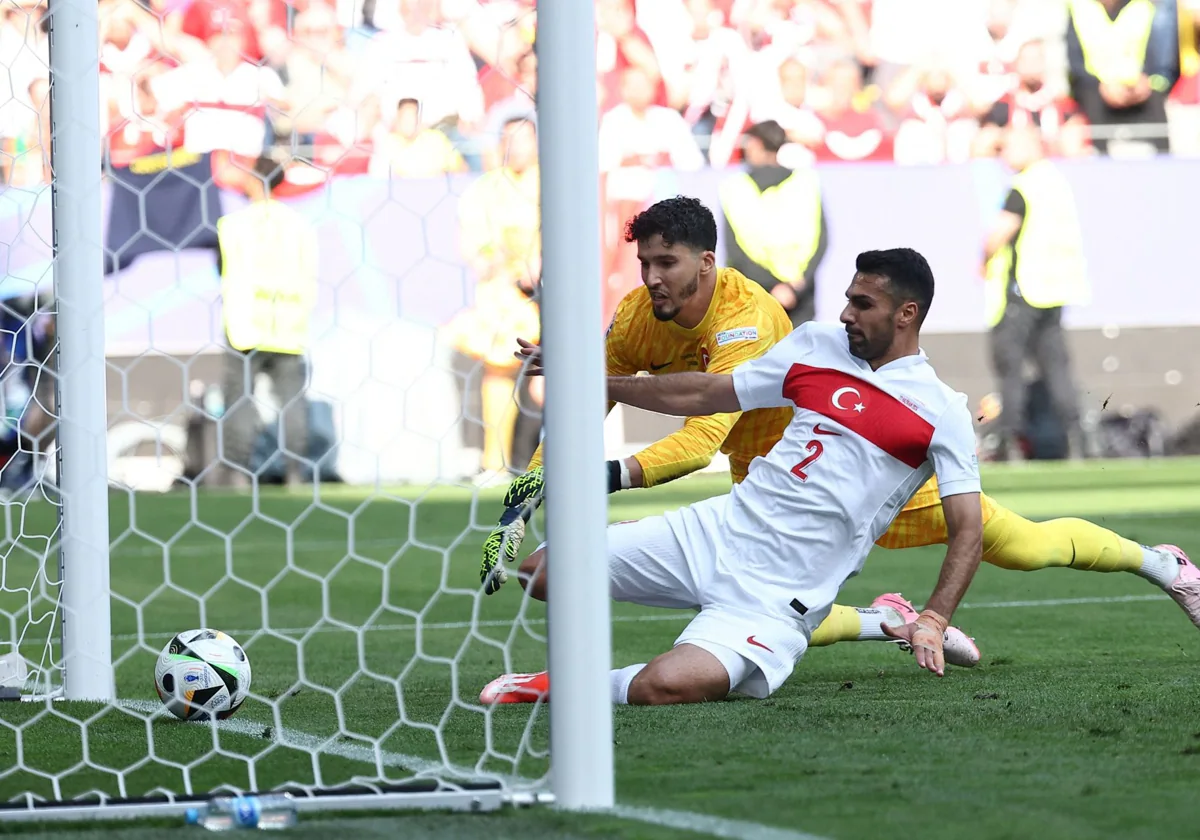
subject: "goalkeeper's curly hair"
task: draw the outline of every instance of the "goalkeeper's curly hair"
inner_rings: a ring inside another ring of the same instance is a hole
[[[713,213],[698,199],[685,196],[677,196],[658,202],[630,219],[625,226],[624,238],[627,243],[644,242],[655,235],[661,235],[664,245],[682,244],[697,252],[715,250],[717,245],[717,227]]]

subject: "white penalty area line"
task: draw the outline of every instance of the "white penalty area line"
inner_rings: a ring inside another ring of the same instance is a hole
[[[409,623],[372,625],[359,628],[331,626],[296,628],[247,628],[224,631],[235,637],[249,637],[263,630],[285,636],[302,636],[308,633],[402,632],[452,630],[464,630],[476,628],[511,628],[518,619],[495,620]],[[993,602],[965,602],[959,605],[958,610],[989,609],[1045,608],[1069,606],[1137,603],[1170,600],[1166,594],[1135,595],[1021,600]],[[691,621],[693,613],[674,612],[637,615],[622,615],[611,618],[614,623],[669,622]],[[148,633],[144,634],[117,634],[112,636],[113,641],[136,641],[144,639],[170,639],[173,633]],[[545,626],[545,618],[525,618],[520,623],[532,626]]]
[[[449,781],[478,779],[480,775],[467,768],[451,766],[420,757],[357,744],[338,743],[337,736],[322,738],[300,731],[237,717],[215,722],[218,730],[261,739],[265,731],[270,730],[270,740],[280,746],[302,749],[312,753],[336,756],[373,765],[400,768],[419,778],[437,778]],[[610,809],[599,809],[595,813],[609,814],[618,818],[733,840],[826,840],[815,835],[745,821],[729,819],[699,813],[635,806],[618,805]],[[162,704],[143,700],[121,701],[121,706],[136,712],[150,714],[163,712]],[[532,788],[538,784],[537,780],[508,775],[505,780],[525,788]],[[196,722],[182,725],[213,726],[214,722]]]
[[[696,813],[646,807],[617,805],[613,808],[602,811],[624,819],[731,840],[827,840],[813,834],[768,826],[751,822],[723,818]]]

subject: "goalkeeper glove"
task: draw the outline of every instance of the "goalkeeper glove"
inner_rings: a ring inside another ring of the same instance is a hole
[[[483,545],[480,569],[480,579],[486,594],[495,594],[507,580],[508,576],[506,568],[499,562],[501,557],[508,563],[514,563],[525,535],[526,524],[543,501],[544,489],[543,468],[539,466],[518,477],[509,487],[504,500],[505,509],[496,527],[490,532]],[[607,461],[608,493],[631,487],[629,469],[623,460]]]
[[[543,467],[539,466],[521,475],[510,484],[504,499],[505,509],[496,527],[490,532],[483,545],[480,569],[480,579],[486,594],[494,594],[507,581],[508,575],[506,568],[499,561],[502,556],[507,563],[514,563],[525,535],[526,523],[541,504],[544,497]]]

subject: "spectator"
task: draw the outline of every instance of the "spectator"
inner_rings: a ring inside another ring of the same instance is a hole
[[[925,58],[937,40],[937,34],[943,31],[942,21],[952,5],[963,5],[965,0],[872,0],[871,12],[869,50],[875,61],[871,81],[886,90],[902,72]]]
[[[640,68],[631,67],[624,70],[621,91],[623,101],[604,115],[600,122],[599,137],[600,171],[610,173],[623,168],[643,172],[645,168],[668,165],[681,170],[695,170],[704,166],[704,159],[687,124],[679,113],[671,109],[653,104],[655,96],[655,81]],[[609,179],[610,190],[614,188],[613,179]]]
[[[991,333],[992,357],[1002,396],[1002,410],[998,423],[1003,455],[1009,460],[1023,459],[1017,439],[1025,411],[1027,393],[1024,364],[1028,357],[1036,362],[1067,435],[1070,458],[1083,458],[1085,449],[1077,395],[1061,320],[1063,306],[1087,302],[1088,289],[1078,211],[1071,186],[1054,164],[1045,159],[1041,132],[1032,123],[1005,130],[1004,161],[1016,173],[1003,209],[989,233],[984,246],[987,318]]]
[[[466,170],[466,162],[444,133],[422,125],[419,102],[414,98],[404,98],[398,103],[390,131],[382,132],[375,142],[368,171],[373,177],[392,178],[431,178]]]
[[[745,75],[752,69],[751,56],[745,42],[735,30],[726,25],[724,14],[712,4],[712,0],[693,0],[689,3],[691,32],[683,68],[684,80],[675,87],[688,92],[683,115],[699,137],[711,137],[718,129],[723,128],[733,109],[735,99],[746,97],[750,92],[744,88],[750,81]]]
[[[317,299],[317,270],[316,235],[306,219],[288,206],[272,199],[272,192],[283,183],[283,169],[270,159],[259,157],[252,172],[241,171],[239,182],[251,204],[220,219],[217,226],[220,251],[222,309],[227,341],[223,384],[226,412],[222,420],[222,440],[228,484],[244,488],[250,484],[251,457],[259,429],[258,414],[254,398],[254,383],[259,374],[267,375],[280,405],[280,449],[286,459],[285,480],[290,487],[300,484],[308,457],[308,413],[304,395],[306,374],[305,355],[309,342],[309,324]]]
[[[458,12],[453,25],[462,35],[480,67],[478,76],[485,108],[489,111],[499,102],[513,96],[521,85],[519,80],[520,64],[533,47],[536,13],[530,5],[512,0],[500,0],[482,5],[472,0],[456,10],[453,4],[442,2],[443,15],[449,10]]]
[[[1039,126],[1050,155],[1073,157],[1086,154],[1091,150],[1086,121],[1073,101],[1047,85],[1045,77],[1045,47],[1042,41],[1031,41],[1022,46],[1017,55],[1015,66],[1016,86],[997,101],[988,111],[974,143],[974,153],[978,156],[995,156],[999,154],[1003,138],[1003,129],[1010,126],[1021,127],[1028,125]]]
[[[668,96],[668,104],[684,112],[685,118],[701,136],[711,135],[716,124],[725,116],[750,53],[748,46],[740,34],[729,25],[727,13],[716,0],[659,0],[656,3],[637,3],[637,21],[652,45]]]
[[[0,186],[29,186],[41,180],[39,124],[41,102],[33,98],[32,89],[37,81],[48,78],[48,45],[43,22],[45,7],[43,0],[20,0],[0,3]]]
[[[1171,98],[1181,104],[1191,106],[1200,105],[1200,40],[1200,0],[1177,0],[1179,7],[1178,11],[1180,52],[1180,79],[1172,91]]]
[[[249,14],[247,0],[193,0],[184,7],[180,28],[182,32],[202,42],[207,42],[216,33],[226,28],[226,21],[236,20],[244,32],[243,49],[245,58],[255,64],[263,59],[263,52],[258,42],[258,38]]]
[[[720,199],[724,224],[723,239],[726,250],[725,264],[768,289],[788,313],[794,327],[815,317],[814,284],[816,273],[827,246],[827,237],[818,178],[815,170],[808,168],[794,171],[779,164],[778,153],[788,140],[783,128],[773,120],[750,126],[745,135],[744,159],[749,166],[745,172],[728,176],[720,185]]]
[[[124,96],[108,98],[108,129],[105,134],[107,162],[114,167],[127,167],[136,159],[160,151],[177,142],[179,133],[174,130],[168,115],[162,111],[153,91],[154,74],[147,72],[129,81],[131,101],[126,102]]]
[[[517,62],[517,73],[516,84],[511,95],[495,103],[488,112],[483,139],[488,157],[489,169],[501,163],[495,159],[498,150],[503,126],[515,120],[524,120],[536,123],[537,59],[535,52],[529,49]]]
[[[477,278],[474,304],[458,314],[446,330],[458,353],[470,361],[469,383],[473,383],[476,372],[480,377],[483,450],[478,480],[487,481],[512,469],[512,441],[519,408],[513,394],[520,365],[511,352],[517,336],[536,341],[540,330],[538,310],[533,298],[541,279],[539,176],[536,129],[531,121],[517,120],[504,125],[501,144],[503,165],[484,174],[467,189],[459,203],[462,254]],[[464,395],[464,415],[471,416],[466,407],[472,403],[473,384]]]
[[[982,113],[1012,89],[1014,82],[1016,60],[1021,44],[1017,39],[1021,36],[1019,30],[1014,30],[1013,23],[1019,0],[990,0],[984,30],[980,38],[978,74],[969,87],[975,109]]]
[[[202,42],[208,41],[216,31],[226,29],[223,21],[236,20],[242,25],[244,33],[242,51],[243,59],[255,64],[265,61],[273,66],[282,66],[288,46],[289,7],[303,7],[309,4],[303,0],[189,0],[183,13],[180,28],[183,34],[189,35]]]
[[[1175,3],[1157,5],[1151,0],[1069,0],[1067,39],[1071,92],[1091,126],[1101,130],[1094,132],[1093,143],[1101,155],[1112,152],[1111,140],[1119,136],[1117,147],[1121,154],[1168,152],[1165,99],[1179,77],[1179,30]],[[1114,134],[1112,130],[1119,126],[1127,128]]]
[[[817,150],[817,159],[825,161],[839,160],[846,161],[890,161],[893,156],[893,141],[891,132],[884,118],[864,93],[862,71],[853,60],[843,60],[834,64],[825,74],[826,105],[818,111],[824,127],[821,144]]]
[[[934,65],[923,70],[912,68],[896,81],[888,96],[889,102],[903,117],[895,138],[895,162],[908,165],[964,162],[969,158],[973,139],[978,130],[978,123],[972,115],[969,102],[965,94],[956,84],[951,72],[943,66]],[[915,82],[916,90],[908,95]]]
[[[287,112],[286,94],[282,81],[274,69],[257,65],[245,60],[244,55],[248,26],[240,16],[223,17],[220,28],[214,28],[207,41],[211,57],[186,62],[155,77],[151,83],[151,90],[162,112],[177,115],[183,122],[186,146],[189,151],[202,152],[223,149],[252,158],[260,156],[265,143],[273,134],[268,121],[268,112]]]
[[[181,55],[193,60],[208,56],[204,46],[187,35],[156,33],[148,24],[146,12],[134,2],[115,0],[100,6],[100,61],[101,127],[106,143],[105,151],[111,166],[126,166],[135,158],[161,150],[177,138],[152,89],[153,78],[181,64]]]
[[[804,62],[798,57],[790,57],[783,61],[770,79],[774,83],[763,85],[751,110],[751,119],[756,122],[775,121],[785,130],[790,148],[787,154],[788,164],[794,167],[809,163],[814,159],[813,150],[821,145],[825,132],[825,126],[808,102],[808,82],[809,72]]]
[[[483,117],[483,100],[474,61],[462,35],[454,29],[442,26],[436,0],[379,0],[381,5],[385,2],[398,3],[400,19],[397,26],[376,36],[368,45],[351,96],[353,104],[372,96],[380,102],[398,101],[401,95],[415,96],[421,102],[425,122],[446,132],[453,141],[478,127]]]
[[[295,133],[298,144],[307,145],[313,143],[325,135],[331,135],[344,145],[352,145],[362,135],[363,120],[350,103],[349,94],[356,74],[356,59],[345,47],[343,33],[332,9],[322,4],[316,4],[295,17],[292,43],[281,69],[281,78],[286,83],[287,99],[295,111],[289,122],[279,122],[280,132]]]
[[[1180,53],[1180,79],[1172,90],[1169,98],[1168,111],[1171,130],[1171,149],[1174,154],[1190,157],[1200,156],[1200,50],[1196,49],[1200,41],[1200,0],[1178,0],[1178,10]]]
[[[654,51],[647,36],[637,27],[632,0],[596,0],[597,29],[597,68],[602,94],[599,105],[601,112],[610,110],[624,98],[625,72],[633,67],[640,70],[651,86],[651,104],[665,106],[668,102],[668,96]],[[678,103],[682,98],[678,95],[671,98]]]
[[[798,48],[809,46],[839,54],[850,54],[853,50],[853,42],[844,20],[834,9],[820,0],[744,0],[734,7],[735,23],[739,25],[751,47],[757,50],[769,45],[786,53],[794,52]]]
[[[876,63],[876,57],[871,45],[870,25],[872,0],[830,0],[832,6],[837,9],[845,24],[848,35],[853,45],[855,58],[864,70],[873,69]]]

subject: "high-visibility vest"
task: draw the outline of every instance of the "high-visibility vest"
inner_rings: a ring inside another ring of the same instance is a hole
[[[1072,189],[1061,171],[1050,161],[1043,159],[1031,165],[1014,178],[1012,187],[1020,192],[1025,202],[1025,214],[1021,228],[1015,240],[992,256],[987,265],[986,304],[989,327],[997,324],[1003,316],[1014,259],[1016,284],[1021,297],[1034,308],[1050,308],[1087,303],[1090,297],[1080,224]]]
[[[1133,0],[1120,11],[1115,20],[1111,19],[1100,0],[1070,0],[1069,7],[1075,30],[1081,45],[1087,72],[1104,83],[1133,84],[1143,72],[1147,44],[1150,37],[1155,8],[1153,0]]]
[[[720,201],[737,243],[752,261],[765,268],[781,281],[793,284],[804,279],[806,269],[818,249],[822,222],[820,185],[816,171],[798,170],[779,184],[761,191],[747,172],[727,178],[719,187]]]
[[[309,324],[317,293],[317,258],[315,234],[306,219],[290,207],[275,201],[262,201],[220,218],[217,227],[222,260],[222,292],[225,329],[230,345],[241,351],[259,350],[290,354],[303,354],[309,342]]]

